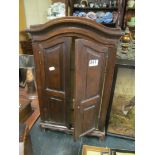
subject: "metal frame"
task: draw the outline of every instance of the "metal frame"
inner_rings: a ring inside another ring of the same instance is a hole
[[[118,59],[117,60],[115,66],[113,79],[111,92],[110,97],[109,105],[107,113],[106,120],[105,129],[106,135],[115,136],[121,138],[125,138],[134,140],[136,138],[128,136],[119,134],[112,133],[108,132],[109,121],[110,119],[110,115],[112,107],[113,100],[114,94],[116,83],[118,71],[119,68],[122,68],[135,69],[135,62],[134,60]]]

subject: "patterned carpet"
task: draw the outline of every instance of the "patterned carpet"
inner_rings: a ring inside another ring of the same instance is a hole
[[[96,146],[101,147],[107,147],[119,149],[123,149],[134,150],[135,148],[135,141],[124,139],[119,138],[110,136],[106,136],[106,137],[104,141],[99,140],[99,138],[91,137],[83,137],[76,142],[73,141],[73,139],[72,135],[70,135],[60,132],[50,131],[42,132],[40,129],[39,125],[40,119],[38,119],[36,123],[34,125],[30,132],[32,142],[32,146],[34,155],[81,155],[82,149],[83,144],[88,145]]]

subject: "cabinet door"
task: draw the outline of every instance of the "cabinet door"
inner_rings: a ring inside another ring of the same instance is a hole
[[[67,125],[67,106],[69,95],[69,91],[70,71],[70,52],[71,38],[65,37],[63,38],[52,40],[48,40],[43,42],[39,44],[41,60],[40,66],[41,68],[41,87],[42,101],[41,106],[42,104],[41,110],[43,110],[43,113],[45,117],[45,121],[49,121],[53,123],[63,125]]]
[[[96,129],[98,124],[98,120],[100,105],[102,93],[102,90],[104,82],[106,67],[107,60],[108,48],[100,44],[97,44],[91,41],[89,41],[82,39],[77,39],[75,42],[75,74],[76,78],[75,83],[75,111],[74,115],[75,119],[75,123],[74,138],[76,139]]]

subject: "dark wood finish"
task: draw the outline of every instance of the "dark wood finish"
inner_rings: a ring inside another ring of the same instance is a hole
[[[102,87],[105,76],[107,60],[108,52],[108,48],[102,45],[93,43],[94,42],[83,40],[85,39],[77,39],[79,40],[75,40],[75,64],[76,68],[75,75],[76,76],[75,89],[75,138],[82,136],[96,129],[98,122],[99,111],[101,99]],[[90,61],[97,61],[97,65],[95,66],[90,66]]]
[[[37,87],[40,109],[42,124],[47,128],[66,131],[72,128],[75,130],[75,139],[83,135],[90,133],[90,131],[96,130],[102,134],[94,134],[94,135],[103,137],[104,131],[105,119],[108,107],[112,80],[115,61],[117,42],[121,35],[121,31],[119,28],[111,29],[88,19],[83,20],[83,17],[63,17],[50,21],[46,24],[31,26],[29,30],[27,30],[31,35],[33,46],[36,70],[36,75]],[[96,66],[89,66],[90,60],[94,60],[94,59],[98,61]],[[74,113],[74,119],[70,119],[72,113]]]
[[[55,131],[65,132],[67,134],[74,134],[74,128],[72,128],[70,129],[64,126],[57,125],[46,123],[41,122],[40,124],[41,130],[46,130],[47,129]],[[98,130],[93,130],[92,132],[88,133],[87,132],[87,136],[92,136],[99,137],[102,141],[105,137],[105,133]]]
[[[107,111],[109,103],[110,94],[112,85],[112,81],[113,77],[114,69],[116,58],[116,52],[114,51],[117,51],[116,46],[114,47],[110,47],[109,50],[108,60],[107,65],[106,76],[105,81],[103,94],[101,107],[99,122],[99,130],[103,131],[105,128],[104,129],[105,124]]]
[[[118,0],[118,15],[117,26],[121,27],[122,28],[123,28],[123,24],[125,11],[126,5],[126,0]]]
[[[39,44],[39,50],[40,58],[39,62],[41,70],[41,85],[42,91],[41,89],[42,95],[42,101],[44,104],[43,108],[44,120],[48,120],[54,123],[54,122],[58,123],[62,125],[67,125],[67,104],[69,96],[69,84],[68,84],[70,80],[70,52],[71,38],[67,38],[63,37],[65,38],[60,38],[53,41],[50,38],[48,41],[44,41]],[[53,71],[52,69],[53,66]]]

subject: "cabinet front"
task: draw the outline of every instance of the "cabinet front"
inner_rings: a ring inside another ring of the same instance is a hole
[[[75,81],[75,139],[88,133],[96,129],[97,128],[99,113],[100,106],[102,93],[102,89],[103,87],[106,69],[107,57],[108,52],[108,48],[100,44],[97,44],[91,41],[89,41],[82,39],[77,39],[75,42],[75,73],[76,80]]]
[[[55,19],[43,24],[32,26],[27,31],[31,35],[35,61],[36,77],[39,102],[40,110],[41,122],[40,124],[42,128],[48,128],[54,130],[69,132],[74,132],[74,138],[77,139],[82,136],[89,134],[103,138],[104,134],[104,126],[109,99],[114,66],[115,62],[116,48],[117,43],[122,33],[119,28],[113,29],[103,26],[87,18],[84,21],[82,17],[64,17]],[[118,16],[118,22],[120,17]]]
[[[64,38],[52,40],[48,40],[40,43],[39,45],[40,55],[41,85],[42,90],[41,91],[42,97],[41,95],[42,101],[44,103],[40,104],[44,106],[40,109],[44,111],[43,112],[46,121],[50,121],[57,124],[63,125],[67,125],[68,121],[67,120],[67,105],[66,105],[69,98],[69,90],[70,70],[70,52],[71,38],[65,37]]]

